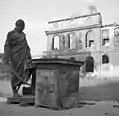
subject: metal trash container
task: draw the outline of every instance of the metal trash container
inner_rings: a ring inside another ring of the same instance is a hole
[[[77,99],[79,94],[79,71],[82,64],[84,64],[84,62],[78,61],[73,61],[65,59],[54,58],[48,59],[42,58],[40,59],[34,59],[33,62],[35,64],[36,68],[36,83],[35,100],[35,106],[43,106],[51,108],[55,108],[59,109],[64,108],[69,108],[73,107],[78,103]]]

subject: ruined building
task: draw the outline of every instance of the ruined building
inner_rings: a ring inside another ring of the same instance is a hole
[[[50,28],[50,29],[45,32],[47,36],[47,50],[45,53],[47,57],[53,57],[66,58],[68,59],[73,57],[74,58],[77,60],[82,60],[83,62],[90,52],[95,61],[95,66],[97,69],[103,65],[107,64],[111,64],[113,66],[119,66],[119,25],[115,23],[114,24],[104,25],[102,22],[102,18],[101,13],[97,12],[96,13],[92,13],[87,15],[78,16],[76,17],[63,19],[49,22]]]

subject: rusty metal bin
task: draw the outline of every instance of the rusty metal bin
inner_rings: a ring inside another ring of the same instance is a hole
[[[75,106],[77,102],[78,95],[79,89],[79,72],[80,68],[83,63],[83,62],[78,61],[74,61],[63,59],[47,59],[41,58],[43,59],[34,59],[33,61],[36,67],[36,83],[35,100],[35,106],[43,106],[53,108],[59,108],[57,109],[66,108],[70,108]]]

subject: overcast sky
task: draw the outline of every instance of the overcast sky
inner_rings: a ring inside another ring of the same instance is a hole
[[[3,48],[7,33],[11,30],[14,29],[14,24],[17,19],[21,18],[25,21],[26,25],[26,29],[24,30],[27,36],[27,38],[29,45],[30,46],[32,55],[40,54],[43,52],[42,51],[46,50],[47,44],[47,39],[44,31],[45,31],[47,26],[47,22],[53,19],[57,19],[63,17],[68,17],[72,15],[74,13],[81,13],[86,14],[84,13],[88,10],[88,6],[93,5],[95,5],[99,11],[103,14],[103,18],[105,23],[113,23],[114,21],[119,22],[119,0],[0,0],[0,28],[1,26],[0,33],[0,52],[3,52]]]

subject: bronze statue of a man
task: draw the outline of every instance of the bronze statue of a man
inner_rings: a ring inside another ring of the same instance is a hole
[[[16,75],[12,74],[11,81],[11,85],[13,92],[13,96],[17,97],[21,96],[18,93],[17,87],[18,88],[20,88],[21,84],[23,84],[23,82],[27,82],[30,78],[30,73],[35,71],[31,70],[31,69],[35,69],[34,68],[32,64],[32,60],[29,46],[27,42],[25,33],[23,31],[25,27],[25,22],[21,19],[20,19],[16,21],[14,30],[13,30],[9,32],[8,31],[6,42],[5,40],[4,51],[4,63],[10,65],[13,69],[21,78],[20,80]],[[33,84],[35,83],[33,82],[32,82]]]

